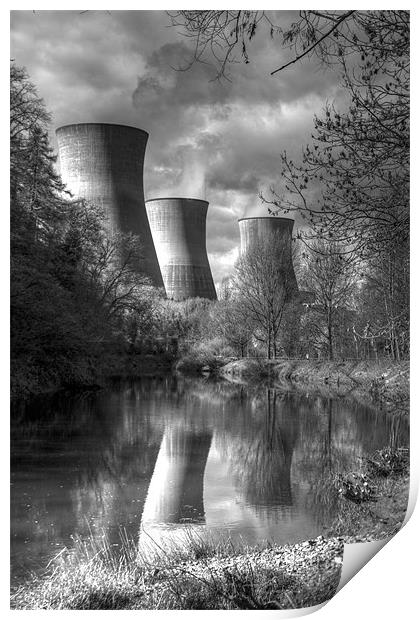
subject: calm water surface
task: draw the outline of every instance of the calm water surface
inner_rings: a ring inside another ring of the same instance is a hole
[[[172,377],[145,378],[115,383],[111,388],[94,393],[57,396],[38,400],[27,407],[13,412],[11,458],[11,545],[13,582],[18,583],[32,571],[42,570],[63,546],[72,547],[74,537],[107,536],[117,547],[122,527],[141,545],[144,538],[163,541],[191,527],[218,535],[227,533],[251,544],[266,540],[284,543],[308,539],[320,535],[334,516],[334,504],[329,502],[327,481],[332,473],[357,467],[361,456],[390,444],[408,445],[408,429],[406,423],[354,401],[294,393],[272,388],[255,388],[222,382]]]

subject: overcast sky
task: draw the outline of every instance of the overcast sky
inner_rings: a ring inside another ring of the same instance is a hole
[[[11,16],[11,56],[18,64],[26,67],[53,117],[52,132],[60,125],[82,122],[102,122],[134,125],[149,132],[144,174],[145,198],[174,195],[207,199],[210,203],[207,222],[207,248],[215,282],[230,273],[239,243],[238,217],[268,214],[257,195],[279,181],[279,153],[285,149],[297,155],[310,138],[313,116],[321,111],[325,100],[336,101],[340,98],[338,75],[318,67],[315,61],[305,61],[273,76],[268,75],[290,57],[290,53],[271,40],[266,30],[261,29],[250,48],[250,64],[236,64],[230,68],[231,82],[214,80],[215,68],[205,64],[195,64],[189,71],[177,71],[173,68],[183,66],[191,56],[190,41],[169,25],[169,17],[163,11],[92,11],[81,14],[77,11],[12,11]],[[277,22],[286,26],[293,18],[293,12],[277,12]]]

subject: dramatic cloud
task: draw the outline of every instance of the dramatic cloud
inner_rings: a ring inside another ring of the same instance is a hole
[[[145,165],[145,198],[174,195],[209,199],[207,246],[215,280],[219,281],[230,272],[237,253],[239,238],[237,219],[245,215],[266,215],[265,207],[261,205],[258,194],[276,184],[280,167],[279,154],[284,150],[297,155],[309,138],[314,114],[319,112],[326,99],[333,100],[340,97],[336,75],[331,71],[322,71],[308,61],[270,78],[269,73],[287,58],[287,53],[264,32],[257,34],[250,49],[250,64],[234,64],[230,70],[232,82],[214,80],[214,68],[207,64],[195,64],[188,70],[184,70],[191,58],[190,41],[168,26],[170,20],[162,11],[92,11],[85,13],[74,11],[13,11],[11,22],[12,56],[19,65],[25,66],[53,115],[54,127],[75,122],[105,122],[135,125],[150,132]],[[291,13],[279,11],[276,19],[290,22]]]

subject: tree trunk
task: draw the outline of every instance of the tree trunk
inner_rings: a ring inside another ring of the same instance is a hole
[[[328,354],[329,360],[333,360],[334,356],[333,351],[333,343],[332,322],[332,318],[330,313],[329,311],[327,319],[328,323],[327,330],[328,328]]]
[[[358,336],[354,335],[355,348],[356,352],[356,359],[360,358],[359,357],[359,353],[358,346],[357,337]]]

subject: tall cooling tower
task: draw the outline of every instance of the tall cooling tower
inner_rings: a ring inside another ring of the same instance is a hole
[[[143,166],[148,133],[138,128],[113,124],[84,123],[59,127],[56,132],[57,136],[61,174],[63,181],[75,197],[84,199],[103,207],[109,219],[110,230],[139,235],[141,242],[141,260],[137,266],[139,271],[150,277],[154,285],[162,287],[163,283],[145,209],[143,183]]]
[[[253,217],[240,219],[239,223],[241,247],[241,254],[251,251],[258,244],[272,241],[274,237],[279,239],[281,244],[283,265],[290,281],[289,286],[294,296],[298,294],[298,287],[293,265],[292,256],[292,232],[294,223],[293,219],[276,217]]]
[[[206,251],[206,217],[209,202],[203,200],[187,198],[159,198],[146,201],[146,209],[164,283],[168,298],[180,301],[188,298],[197,297],[216,299],[216,293]]]

